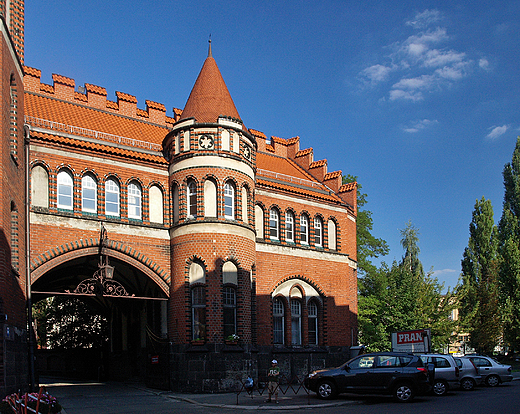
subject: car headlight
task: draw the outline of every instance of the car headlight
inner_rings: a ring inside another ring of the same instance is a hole
[[[308,378],[312,378],[318,374],[315,372],[313,372],[309,374],[308,377]]]

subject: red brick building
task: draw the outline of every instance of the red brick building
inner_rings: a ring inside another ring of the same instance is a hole
[[[9,108],[2,107],[2,244],[0,313],[14,313],[19,329],[24,329],[24,279],[12,273],[17,269],[24,273],[23,219],[24,169],[23,152],[18,163],[12,151],[22,151],[24,119],[30,143],[30,278],[34,300],[54,295],[77,295],[110,320],[109,346],[103,356],[103,368],[112,378],[145,377],[149,383],[184,390],[225,390],[244,374],[260,377],[274,355],[286,374],[304,374],[311,369],[344,360],[357,338],[356,216],[356,184],[342,185],[342,172],[327,172],[327,160],[314,161],[312,148],[300,150],[300,138],[268,138],[261,132],[245,127],[211,52],[211,47],[184,109],[174,108],[171,117],[163,104],[146,100],[146,109],[139,109],[134,95],[116,91],[116,101],[109,100],[105,88],[91,84],[77,85],[73,79],[54,73],[52,86],[40,82],[40,70],[23,66],[24,93],[19,93],[16,143],[9,139]],[[11,55],[11,67],[2,60],[2,82],[3,106],[14,82],[22,92],[22,68]],[[47,372],[65,370],[56,356],[40,355],[39,368]],[[114,265],[113,279],[97,263]],[[121,288],[123,293],[100,289],[111,286]],[[10,37],[5,32],[3,49],[8,49]]]

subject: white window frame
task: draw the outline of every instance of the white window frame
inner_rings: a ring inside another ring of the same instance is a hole
[[[318,306],[313,299],[308,303],[307,307],[308,311],[308,321],[309,329],[308,327],[309,341],[309,345],[318,346],[318,336],[319,338],[318,332],[319,328],[318,323]],[[310,327],[311,322],[314,326],[315,334],[311,341],[311,336],[312,329],[311,331]]]
[[[308,245],[309,243],[309,222],[308,217],[304,214],[303,213],[300,217],[300,243],[303,244]]]
[[[294,216],[292,212],[288,211],[287,213],[286,211],[285,224],[285,238],[287,242],[294,242]]]
[[[235,219],[235,188],[230,182],[226,182],[224,186],[224,214],[225,218],[230,219]]]
[[[277,209],[273,208],[270,209],[269,225],[269,229],[270,239],[279,240],[279,213]]]
[[[324,246],[323,245],[323,225],[322,221],[320,217],[315,217],[314,222],[314,237],[315,235],[314,241],[315,246],[320,247]]]
[[[291,299],[290,303],[291,315],[291,344],[297,346],[302,346],[302,323],[301,325],[302,317],[302,306],[300,300]]]
[[[87,174],[82,177],[82,211],[92,213],[97,213],[97,183],[93,176],[89,174]],[[92,204],[92,202],[94,206],[92,209],[85,204]]]
[[[67,171],[63,170],[58,173],[57,180],[57,207],[60,209],[73,210],[74,195],[73,186],[73,176]]]
[[[192,180],[190,180],[187,184],[187,203],[188,209],[187,214],[189,218],[196,218],[197,216],[197,187],[196,183]]]
[[[110,178],[105,183],[105,214],[108,216],[120,216],[120,187],[118,183],[114,179]],[[109,200],[109,196],[116,196],[117,200],[115,201]],[[117,209],[112,209],[108,206],[115,206]]]
[[[142,220],[142,193],[141,186],[136,182],[131,182],[128,186],[128,217],[133,219],[137,219]]]

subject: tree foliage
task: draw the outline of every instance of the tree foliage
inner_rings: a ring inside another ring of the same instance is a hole
[[[105,317],[96,313],[81,300],[74,298],[62,297],[56,296],[40,301],[33,306],[33,314],[37,325],[38,345],[44,348],[61,349],[86,348],[100,348],[107,341],[108,323]]]
[[[454,323],[450,318],[451,313],[456,305],[453,294],[449,291],[446,295],[441,294],[444,287],[431,273],[425,275],[419,258],[418,235],[418,230],[409,222],[401,233],[402,238],[401,243],[405,250],[405,254],[400,262],[394,261],[390,268],[384,262],[377,271],[364,274],[359,294],[359,324],[361,341],[372,351],[390,350],[391,346],[391,333],[404,330],[423,329],[431,328],[432,336],[432,348],[441,350],[447,344],[454,329]]]
[[[462,258],[462,284],[459,290],[460,307],[459,311],[461,328],[470,334],[470,345],[481,353],[492,353],[501,336],[498,295],[498,276],[499,262],[497,229],[494,223],[492,203],[484,198],[476,201],[470,225],[470,237]]]
[[[505,344],[514,352],[520,350],[520,232],[520,138],[519,136],[512,158],[512,162],[505,165],[503,173],[504,185],[504,199],[502,216],[499,223],[499,252],[501,259],[499,267],[499,277],[500,309]]]

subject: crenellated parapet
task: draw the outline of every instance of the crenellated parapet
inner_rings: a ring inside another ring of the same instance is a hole
[[[327,166],[328,164],[326,159],[314,161],[313,148],[308,148],[300,151],[300,137],[295,137],[287,139],[272,136],[269,140],[263,132],[252,129],[248,129],[255,138],[258,145],[258,151],[263,152],[272,153],[279,156],[291,159],[320,182],[324,184],[341,197],[344,201],[351,200],[350,196],[345,195],[352,190],[342,186],[342,171],[327,172]],[[348,204],[355,205],[355,202],[348,201]],[[342,194],[339,193],[342,187]]]
[[[120,91],[116,91],[116,101],[108,100],[106,88],[88,83],[83,86],[76,87],[75,79],[56,74],[52,74],[53,85],[49,85],[41,82],[41,70],[24,66],[24,87],[26,91],[44,95],[48,95],[58,99],[94,108],[167,127],[171,127],[174,123],[178,121],[182,113],[181,109],[173,108],[173,116],[166,116],[166,108],[163,104],[148,100],[145,101],[146,109],[137,108],[137,100],[135,96]]]

